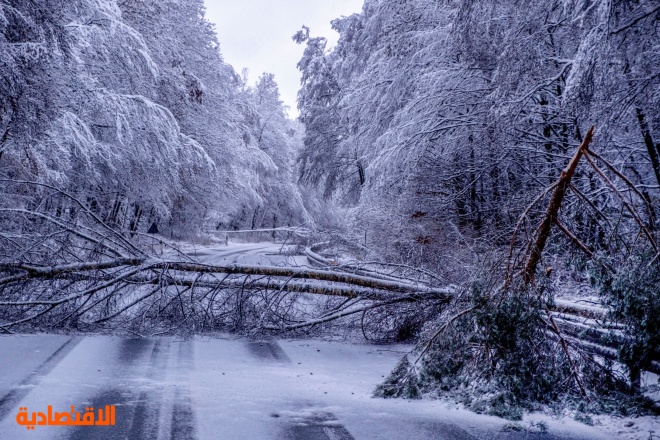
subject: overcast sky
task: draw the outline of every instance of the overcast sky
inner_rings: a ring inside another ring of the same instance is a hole
[[[243,67],[247,67],[250,73],[249,80],[252,85],[264,71],[273,73],[279,85],[281,96],[286,105],[290,106],[289,114],[292,118],[298,115],[296,107],[296,95],[300,85],[300,76],[296,67],[304,48],[292,41],[291,37],[304,25],[310,27],[312,36],[323,36],[327,38],[330,46],[335,45],[339,35],[331,29],[330,21],[335,18],[360,12],[364,0],[205,0],[208,20],[215,23],[224,59],[240,74]]]

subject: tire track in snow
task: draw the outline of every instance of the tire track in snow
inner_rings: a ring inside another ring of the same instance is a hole
[[[176,387],[174,395],[174,401],[172,411],[170,436],[170,440],[194,440],[196,436],[195,415],[193,410],[191,393],[188,379],[187,372],[193,368],[194,347],[191,341],[181,341],[179,345],[177,360],[177,382],[182,385]]]
[[[140,392],[134,413],[129,439],[149,438],[153,439],[157,437],[159,428],[159,424],[162,398],[164,393],[163,385],[161,385],[152,390]],[[150,378],[161,377],[166,374],[167,366],[170,350],[170,343],[168,340],[164,345],[162,339],[158,339],[154,345],[150,361],[150,367],[146,377]]]
[[[164,393],[162,384],[139,392],[135,389],[127,387],[118,387],[101,391],[92,398],[89,405],[95,408],[102,408],[106,405],[115,405],[117,413],[116,418],[116,425],[111,427],[79,427],[74,429],[69,436],[69,440],[111,440],[156,439],[158,435],[162,398]],[[166,373],[170,347],[170,342],[163,339],[158,339],[154,342],[146,339],[128,339],[122,340],[118,356],[121,362],[120,367],[128,367],[124,375],[132,379],[155,378],[161,377]],[[138,368],[132,368],[148,351],[151,347],[148,364],[146,371]]]

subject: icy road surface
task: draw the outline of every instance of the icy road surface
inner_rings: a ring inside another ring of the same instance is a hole
[[[250,341],[222,335],[185,341],[174,338],[130,339],[104,336],[14,335],[0,338],[0,439],[75,439],[79,440],[112,439],[312,440],[389,439],[395,440],[558,439],[601,439],[612,438],[571,420],[546,420],[551,433],[502,432],[505,421],[494,417],[480,416],[437,401],[384,400],[370,397],[373,389],[394,366],[408,346],[382,346],[315,340]],[[69,411],[72,404],[81,412],[87,407],[101,408],[107,405],[116,405],[116,426],[38,426],[33,431],[17,424],[16,417],[21,406],[30,411],[45,412],[49,404],[56,411]]]

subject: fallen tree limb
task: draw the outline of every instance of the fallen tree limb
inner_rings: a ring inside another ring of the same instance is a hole
[[[577,246],[589,257],[592,258],[594,254],[586,245],[569,230],[562,224],[558,218],[556,218],[555,221],[556,226]]]
[[[123,266],[139,266],[145,263],[147,259],[135,258],[121,258],[112,260],[93,262],[89,262],[65,264],[54,266],[46,266],[34,265],[23,263],[0,263],[0,270],[19,271],[26,271],[28,278],[35,278],[39,277],[48,278],[53,278],[63,274],[79,272],[96,271],[107,269],[117,268]]]
[[[349,299],[360,298],[376,302],[382,305],[403,302],[432,301],[441,304],[448,302],[457,290],[453,286],[438,289],[347,273],[300,268],[263,266],[213,265],[181,261],[150,260],[139,258],[120,258],[102,261],[70,263],[57,265],[43,265],[20,263],[0,263],[0,273],[13,274],[4,278],[3,292],[13,289],[18,297],[13,301],[5,294],[0,304],[5,310],[15,309],[0,326],[7,331],[12,327],[39,319],[45,315],[57,317],[58,310],[63,310],[64,320],[81,320],[81,323],[100,324],[121,317],[134,308],[148,311],[153,303],[164,301],[158,310],[165,309],[178,297],[182,314],[189,308],[203,310],[209,320],[216,319],[208,313],[216,300],[217,292],[226,291],[219,304],[226,304],[233,292],[241,292],[236,297],[240,315],[242,302],[283,293],[304,293]],[[169,288],[179,286],[191,291],[188,304],[184,309],[180,293],[168,292]],[[325,323],[344,316],[346,311],[338,311],[318,319]],[[136,288],[150,285],[156,286],[148,292],[138,292]],[[65,282],[62,294],[50,287]],[[265,308],[278,307],[265,300]],[[84,319],[89,313],[94,319],[90,322]],[[224,274],[224,278],[215,279],[217,274]],[[214,291],[210,301],[205,299]],[[153,297],[161,291],[163,295]],[[30,292],[24,297],[23,291]],[[60,316],[57,322],[63,322]]]
[[[588,398],[587,392],[584,386],[580,377],[580,374],[576,367],[572,357],[568,348],[567,342],[558,326],[553,317],[548,309],[545,310],[546,315],[550,322],[551,326],[550,325],[551,330],[555,332],[556,335],[559,339],[560,344],[566,356],[570,366],[572,373],[573,377],[581,392],[584,397]]]
[[[320,318],[311,320],[296,324],[290,325],[283,327],[265,327],[266,330],[281,331],[289,331],[313,326],[356,314],[382,307],[403,302],[410,302],[415,301],[409,297],[408,297],[394,299],[389,301],[385,301],[356,308],[352,308]]]

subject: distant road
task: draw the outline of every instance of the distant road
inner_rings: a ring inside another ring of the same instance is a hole
[[[105,336],[16,335],[0,337],[0,366],[4,374],[0,378],[0,439],[46,439],[93,440],[97,439],[220,440],[365,440],[369,439],[422,440],[541,439],[550,440],[605,439],[587,426],[582,427],[583,434],[562,434],[563,422],[549,421],[550,433],[501,432],[504,420],[472,414],[436,401],[383,400],[370,397],[374,388],[392,368],[409,346],[376,346],[354,343],[312,340],[252,341],[223,335],[186,341],[171,337],[133,339]],[[68,411],[73,404],[79,412],[87,407],[102,408],[106,405],[116,405],[116,426],[37,426],[33,431],[18,425],[15,419],[20,407],[27,407],[29,411],[46,411],[49,404],[57,411]]]
[[[280,252],[283,244],[263,243],[248,243],[244,244],[238,243],[229,243],[229,246],[216,245],[212,247],[201,247],[197,250],[187,250],[187,254],[193,257],[197,258],[206,263],[218,265],[240,264],[247,260],[261,259],[264,257],[273,257]]]

